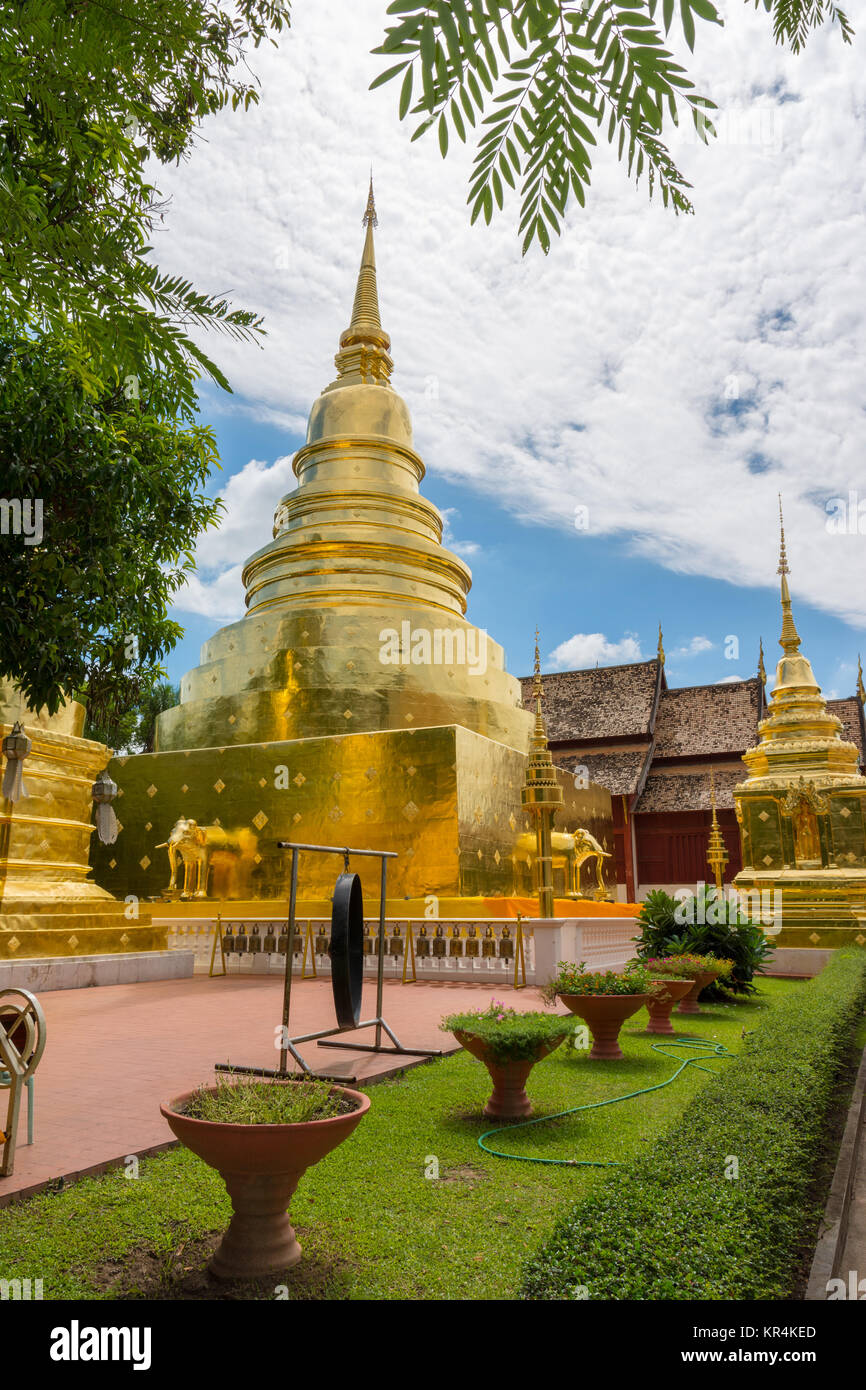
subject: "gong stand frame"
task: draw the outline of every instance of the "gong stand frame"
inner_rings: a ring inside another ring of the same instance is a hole
[[[356,1077],[332,1076],[312,1069],[297,1049],[297,1044],[316,1041],[318,1046],[395,1055],[435,1057],[445,1055],[441,1049],[404,1047],[383,1016],[383,1006],[387,860],[398,857],[396,852],[284,842],[279,841],[277,847],[292,852],[291,881],[287,930],[287,942],[281,1040],[280,1063],[277,1069],[217,1063],[214,1070],[281,1078],[289,1077],[288,1058],[290,1053],[305,1075],[339,1082],[354,1081]],[[344,873],[349,871],[350,855],[378,858],[381,864],[376,1011],[376,1017],[349,1025],[333,1027],[302,1035],[290,1036],[289,1029],[295,932],[298,873],[298,858],[301,851],[341,855],[344,861]],[[375,1042],[371,1044],[332,1040],[336,1034],[359,1031],[368,1028],[375,1028]],[[382,1042],[383,1031],[390,1040],[391,1046]]]

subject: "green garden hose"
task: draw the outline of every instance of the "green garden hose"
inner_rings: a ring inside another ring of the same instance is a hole
[[[591,1166],[595,1167],[620,1166],[618,1161],[543,1158],[507,1153],[490,1147],[483,1142],[491,1136],[503,1132],[516,1130],[550,1122],[573,1114],[613,1104],[661,1089],[671,1084],[689,1065],[717,1076],[715,1071],[701,1063],[701,1058],[708,1060],[713,1057],[730,1058],[736,1056],[722,1044],[699,1038],[681,1037],[662,1043],[652,1043],[652,1050],[675,1059],[678,1055],[664,1049],[669,1048],[681,1048],[700,1049],[697,1055],[689,1057],[682,1061],[672,1076],[660,1083],[605,1100],[570,1108],[554,1114],[491,1129],[483,1133],[476,1142],[484,1152],[504,1159],[559,1166]]]

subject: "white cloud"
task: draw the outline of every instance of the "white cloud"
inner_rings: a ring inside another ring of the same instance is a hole
[[[702,26],[695,56],[684,60],[697,85],[722,106],[721,138],[707,149],[683,133],[673,152],[695,187],[696,217],[676,217],[634,190],[609,149],[599,145],[588,209],[573,209],[549,257],[519,255],[516,199],[490,228],[468,226],[464,177],[472,152],[457,145],[443,162],[434,137],[410,144],[392,86],[366,90],[382,61],[371,56],[383,24],[383,0],[335,0],[299,7],[278,51],[263,47],[250,60],[263,85],[259,108],[216,116],[190,163],[158,174],[174,205],[156,244],[162,266],[266,314],[269,335],[262,350],[212,338],[208,344],[240,394],[262,418],[300,420],[332,373],[332,356],[348,319],[361,242],[360,221],[372,155],[381,225],[377,240],[382,317],[392,336],[396,386],[412,404],[418,446],[430,470],[480,490],[534,525],[573,529],[574,507],[587,506],[589,534],[609,536],[678,573],[717,576],[739,585],[776,585],[776,492],[783,491],[793,591],[835,615],[866,627],[865,536],[828,533],[825,501],[858,488],[864,496],[866,280],[863,258],[866,188],[860,174],[866,117],[864,37],[846,48],[832,26],[815,33],[799,57],[774,44],[769,16],[739,3],[725,5],[726,29]],[[268,517],[257,496],[255,515],[238,513],[230,533],[202,545],[204,586],[269,538]]]
[[[196,551],[197,570],[175,597],[174,606],[179,612],[196,613],[222,621],[234,620],[244,615],[245,607],[241,574],[244,562],[272,537],[273,516],[280,499],[295,486],[290,457],[283,456],[270,465],[255,459],[251,460],[238,472],[230,477],[220,492],[226,507],[218,527],[207,532],[200,538]]]
[[[741,676],[735,674],[722,678],[715,683],[721,684],[740,683],[744,678]]]
[[[672,654],[675,657],[683,657],[687,658],[696,656],[713,649],[716,644],[705,636],[701,635],[696,635],[690,639],[690,641],[674,650]]]
[[[642,660],[639,641],[634,634],[627,634],[619,641],[610,641],[601,633],[578,633],[557,646],[547,660],[558,670],[577,670],[592,667],[625,664]]]
[[[453,520],[459,516],[459,509],[452,507],[439,509],[443,520],[443,545],[465,559],[479,556],[482,552],[482,548],[476,541],[456,539],[453,532]]]

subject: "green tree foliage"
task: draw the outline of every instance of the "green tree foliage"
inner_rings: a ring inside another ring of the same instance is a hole
[[[93,720],[107,729],[120,710],[137,705],[158,674],[159,658],[182,636],[182,628],[168,616],[169,603],[193,565],[192,551],[197,535],[218,518],[222,505],[204,492],[211,468],[219,462],[211,429],[192,422],[182,425],[159,404],[159,382],[151,395],[149,376],[141,377],[138,400],[117,388],[92,397],[71,365],[66,342],[49,333],[24,333],[0,319],[0,472],[6,497],[29,500],[32,521],[37,503],[41,505],[41,534],[36,545],[11,530],[0,538],[0,674],[18,683],[31,706],[55,711],[62,699],[73,695],[89,703]]]
[[[89,703],[92,724],[113,744],[144,736],[139,708],[160,686],[160,657],[183,632],[167,615],[169,602],[191,567],[195,538],[218,514],[218,505],[203,492],[210,468],[219,464],[213,435],[196,422],[196,380],[205,373],[227,390],[229,384],[195,338],[204,327],[254,341],[262,331],[260,318],[159,269],[151,254],[150,232],[164,209],[152,170],[188,157],[202,119],[228,106],[245,109],[259,98],[245,55],[289,26],[290,0],[237,0],[226,9],[211,0],[0,0],[0,495],[13,506],[37,502],[43,509],[41,544],[26,545],[21,536],[3,535],[0,586],[0,672],[17,682],[32,705],[53,711],[72,694]]]
[[[132,678],[125,678],[122,690],[115,687],[104,689],[99,699],[94,693],[88,703],[88,713],[84,731],[84,737],[108,744],[118,752],[152,752],[154,748],[157,715],[180,703],[180,687],[165,679],[161,667],[156,666]]]
[[[190,152],[201,119],[229,105],[246,108],[258,98],[244,54],[289,25],[289,0],[239,0],[226,10],[210,0],[87,0],[0,0],[0,303],[20,325],[45,325],[68,340],[70,361],[91,393],[147,372],[172,403],[194,406],[194,381],[203,371],[228,390],[223,374],[190,335],[192,330],[213,326],[239,339],[257,336],[261,319],[247,310],[232,310],[224,297],[202,294],[183,278],[162,273],[150,255],[149,237],[160,208],[158,189],[148,180],[148,161],[178,162]]]
[[[700,94],[666,43],[676,18],[689,49],[694,50],[697,22],[723,24],[711,0],[481,0],[393,0],[386,13],[395,17],[376,52],[395,59],[373,82],[374,87],[400,79],[399,116],[418,118],[412,140],[435,128],[443,157],[447,154],[452,134],[465,143],[475,129],[477,142],[468,195],[473,223],[481,214],[489,224],[495,206],[502,210],[508,187],[521,190],[520,230],[524,255],[535,239],[546,254],[552,234],[558,234],[572,195],[584,207],[591,174],[593,148],[604,135],[637,184],[644,178],[650,197],[657,189],[675,212],[692,212],[688,183],[672,159],[664,139],[665,125],[690,119],[704,144],[715,131],[710,115],[716,104]],[[853,31],[844,13],[830,0],[754,0],[772,15],[775,39],[799,52],[812,30],[827,21],[837,22],[843,39],[850,43]]]

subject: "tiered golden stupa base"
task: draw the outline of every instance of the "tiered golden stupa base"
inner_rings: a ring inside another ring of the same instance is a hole
[[[423,916],[431,898],[438,898],[438,916],[447,902],[456,916],[488,913],[488,901],[533,896],[535,838],[520,801],[526,759],[523,753],[456,725],[149,754],[116,760],[111,770],[121,790],[124,827],[115,846],[94,848],[95,872],[100,882],[120,895],[135,894],[144,901],[168,901],[184,916],[182,867],[173,892],[168,892],[170,865],[165,844],[180,817],[198,823],[178,849],[194,863],[186,897],[215,910],[267,912],[266,903],[284,903],[288,896],[291,855],[276,846],[281,841],[393,850],[399,856],[388,865],[388,897],[401,913]],[[610,838],[610,795],[599,787],[577,792],[572,778],[563,774],[564,804],[554,840],[554,872],[563,897],[574,887],[574,845],[567,831],[584,828],[603,841]],[[343,866],[336,857],[301,855],[298,890],[308,912],[327,915],[335,878]],[[367,903],[378,900],[380,887],[377,861],[357,860],[350,867],[361,875]],[[585,873],[595,886],[594,864],[584,867]]]
[[[165,950],[167,946],[167,930],[152,922],[150,911],[142,912],[137,921],[126,920],[123,903],[115,903],[107,896],[100,904],[106,911],[87,910],[73,901],[55,903],[53,912],[4,913],[0,921],[0,959],[18,962],[25,959],[49,957],[73,957]]]
[[[15,691],[5,684],[0,689],[0,738],[5,737],[17,719],[33,745],[23,765],[25,795],[14,803],[0,798],[0,960],[19,962],[31,958],[80,956],[161,950],[166,949],[166,930],[152,924],[149,912],[141,906],[115,900],[109,892],[89,880],[88,850],[93,832],[91,791],[94,779],[105,766],[110,750],[100,743],[80,738],[85,710],[73,701],[52,717],[28,710]]]
[[[736,888],[743,893],[759,893],[768,895],[764,900],[772,905],[774,890],[781,892],[781,932],[772,938],[774,946],[829,949],[850,945],[866,946],[866,869],[841,870],[821,869],[813,872],[791,869],[767,874],[744,869],[736,877]]]

